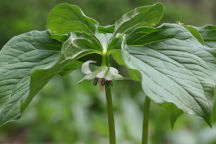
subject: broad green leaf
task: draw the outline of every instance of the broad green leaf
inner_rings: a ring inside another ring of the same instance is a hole
[[[75,33],[71,33],[69,38],[68,39],[68,40],[63,43],[61,52],[62,54],[65,58],[65,60],[76,59],[78,59],[86,55],[94,53],[102,54],[103,50],[103,48],[99,40],[94,36],[90,34],[85,33],[73,32]]]
[[[95,65],[100,66],[102,61],[102,57],[101,54],[93,53],[91,54],[89,54],[82,57],[77,60],[78,61],[83,62],[81,63],[88,61],[88,60],[92,60],[96,62]]]
[[[127,44],[132,45],[134,44],[138,44],[140,40],[143,40],[143,36],[144,38],[147,34],[152,33],[156,31],[158,31],[160,30],[155,28],[149,27],[141,27],[139,28],[138,28],[130,32],[127,36]]]
[[[176,121],[179,117],[180,116],[184,113],[183,112],[182,110],[177,108],[174,104],[170,103],[169,103],[162,104],[162,107],[164,107],[168,113],[169,115],[171,128],[174,129],[174,126]]]
[[[102,56],[103,51],[106,51],[108,46],[107,45],[108,43],[107,34],[98,34],[95,36],[90,34],[74,32],[75,33],[71,33],[69,38],[63,43],[62,50],[61,52],[65,59],[65,61],[69,61],[67,65],[63,68],[62,72],[60,72],[60,75],[64,75],[63,76],[69,73],[77,68],[81,67],[81,66],[85,61],[92,60],[96,62],[95,65],[101,65],[102,58],[101,54]],[[108,38],[110,38],[110,35],[108,34],[109,35]]]
[[[122,53],[121,50],[117,50],[119,51],[114,51],[116,52],[112,53],[112,56],[114,59],[119,65],[126,66],[124,61],[122,57]]]
[[[207,45],[210,49],[211,47],[210,51],[216,59],[216,52],[215,54],[216,44],[216,26],[211,25],[207,25],[207,26],[200,27],[196,27],[202,36],[204,40],[206,47]],[[211,118],[212,122],[216,123],[216,89],[215,87],[214,96],[215,94],[214,98],[214,102],[213,107],[212,116]]]
[[[165,24],[159,27],[160,31],[155,32],[147,35],[140,41],[139,45],[131,45],[127,46],[126,41],[122,45],[122,51],[124,60],[128,67],[139,71],[142,75],[142,87],[147,96],[157,103],[173,103],[180,109],[185,112],[191,114],[195,114],[202,117],[210,126],[210,116],[212,109],[214,90],[214,85],[216,81],[216,60],[212,53],[212,49],[206,46],[204,46],[186,29],[182,26],[174,24]],[[144,45],[140,45],[142,40]]]
[[[213,108],[211,118],[212,123],[216,123],[216,86],[215,84],[214,91],[214,95]]]
[[[206,25],[208,26],[201,27],[197,27],[197,28],[201,35],[204,40],[205,44],[206,45],[211,48],[213,49],[211,50],[214,54],[214,48],[216,48],[216,26],[210,25]]]
[[[86,16],[78,6],[70,4],[64,3],[62,4],[60,4],[53,8],[50,13],[47,22],[47,28],[51,30],[52,33],[59,34],[67,34],[71,32],[79,32],[94,33],[97,31],[98,23],[97,21],[93,19]]]
[[[183,111],[182,110],[177,108],[177,107],[172,104],[171,104],[169,108],[170,122],[172,130],[173,128],[174,130],[175,123],[178,118],[183,114]]]
[[[74,33],[70,33],[70,37],[63,43],[62,47],[61,52],[64,57],[64,61],[72,61],[70,62],[65,67],[60,74],[63,75],[68,73],[69,72],[74,70],[75,69],[80,67],[82,63],[88,60],[95,60],[97,65],[100,64],[101,64],[101,56],[102,54],[107,52],[107,49],[111,49],[115,46],[115,39],[120,39],[118,38],[113,38],[111,42],[110,41],[112,36],[112,34],[107,34],[99,33],[94,36],[95,35],[90,34],[77,32],[72,32]],[[111,43],[111,47],[109,44]],[[116,43],[118,42],[117,40]]]
[[[107,52],[108,55],[116,52],[118,53],[121,47],[122,42],[124,35],[125,34],[119,34],[114,37],[111,38],[113,39],[110,39],[108,46],[108,54]]]
[[[201,36],[199,32],[193,27],[188,25],[185,25],[184,27],[189,30],[194,37],[202,44],[204,45],[204,41]]]
[[[100,43],[102,47],[102,54],[106,54],[108,55],[114,51],[116,51],[116,49],[120,49],[122,41],[122,39],[123,35],[121,34],[119,34],[114,37],[113,36],[112,34],[108,33],[99,33],[95,35]]]
[[[58,56],[60,57],[56,60],[58,61],[53,61],[56,62],[48,67],[41,67],[34,70],[31,75],[30,86],[30,91],[28,96],[26,100],[22,103],[21,108],[22,111],[26,108],[31,101],[34,96],[43,88],[48,81],[62,71],[62,70],[68,62],[67,60],[66,62],[63,56]]]
[[[102,47],[102,54],[106,54],[107,53],[109,44],[112,38],[112,34],[108,33],[106,34],[102,33],[98,33],[97,35],[96,33],[96,36]]]
[[[61,71],[59,74],[62,76],[68,75],[69,73],[81,67],[82,66],[82,62],[78,61],[71,60],[73,61],[68,62],[65,66]]]
[[[90,54],[95,53],[101,54],[103,50],[99,40],[94,36],[90,34],[84,33],[75,32],[70,34],[70,36],[64,43],[53,40],[49,37],[50,33],[47,31],[42,32],[36,31],[26,33],[19,36],[15,37],[11,40],[5,45],[0,53],[0,103],[3,103],[0,106],[0,125],[12,120],[18,119],[21,115],[22,111],[26,108],[33,98],[48,81],[56,75],[60,73],[62,75],[66,74],[79,67],[83,63],[74,60],[80,60],[84,57]],[[61,39],[62,36],[56,35],[55,39]]]
[[[128,12],[123,15],[115,24],[115,30],[114,35],[118,33],[126,33],[135,29],[136,28],[144,26],[153,26],[157,24],[158,24],[161,19],[163,15],[164,9],[163,5],[160,3],[159,3],[152,5],[148,6],[144,6],[136,8],[135,9]]]
[[[188,25],[184,25],[183,23],[178,22],[178,24],[183,26],[188,30],[189,30],[194,37],[202,44],[204,45],[204,41],[201,35],[197,29],[193,26]]]
[[[138,29],[138,33],[136,29],[128,34],[126,38],[126,43],[129,45],[144,45],[156,42],[156,41],[160,41],[164,39],[172,38],[174,35],[174,33],[172,33],[172,30],[169,34],[168,32],[165,36],[163,33],[160,32],[165,28],[158,27],[158,28],[154,30],[152,28],[152,32],[150,32],[144,33],[146,32],[140,34]],[[143,27],[145,32],[146,27]],[[142,28],[139,29],[142,30]]]
[[[115,29],[115,25],[109,25],[107,26],[98,26],[98,32],[101,33],[113,33]]]
[[[17,119],[21,116],[21,113],[31,100],[36,93],[43,87],[50,78],[57,74],[60,68],[55,66],[55,64],[58,60],[60,56],[60,52],[61,44],[58,42],[50,39],[47,31],[33,31],[15,37],[10,40],[3,48],[0,52],[0,104],[0,126],[7,122]],[[46,69],[50,69],[54,66],[55,71],[53,69],[48,73],[44,73],[44,75],[40,75],[38,72]]]
[[[70,35],[68,34],[64,34],[60,35],[58,34],[54,34],[50,32],[49,33],[50,38],[58,41],[63,43],[68,39]]]
[[[128,72],[131,78],[136,81],[141,81],[141,77],[142,79],[140,72],[134,69],[132,69],[128,68],[124,61],[122,57],[122,54],[120,50],[117,51],[116,50],[113,54],[112,52],[112,56],[116,62],[120,65],[127,67]]]

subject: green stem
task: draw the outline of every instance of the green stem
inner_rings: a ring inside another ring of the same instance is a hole
[[[109,134],[110,144],[116,144],[115,133],[115,128],[114,119],[114,115],[112,103],[111,87],[106,85],[105,84],[106,98],[107,104],[108,118],[109,130]]]
[[[109,61],[109,56],[107,54],[103,54],[102,57],[102,61],[101,66],[110,66]]]
[[[102,64],[100,65],[105,66],[107,65],[107,57],[105,53],[103,56],[102,54]]]
[[[105,83],[106,103],[107,101],[108,120],[109,130],[109,138],[110,144],[116,144],[115,134],[115,130],[114,115],[112,101],[111,89],[110,85],[106,85]],[[104,55],[103,53],[102,60],[102,66],[110,66],[109,61],[109,57],[106,52]]]
[[[143,125],[142,140],[142,144],[148,144],[148,126],[149,116],[150,104],[150,100],[146,95],[146,98],[144,104],[144,110],[143,121]]]

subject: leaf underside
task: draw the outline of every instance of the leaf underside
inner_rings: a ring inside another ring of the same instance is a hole
[[[124,60],[128,67],[139,71],[142,75],[142,87],[147,96],[157,103],[162,103],[166,102],[175,104],[180,109],[187,113],[199,115],[204,118],[210,126],[210,117],[212,109],[212,104],[214,93],[214,86],[216,78],[215,73],[216,69],[215,48],[211,48],[206,45],[204,46],[186,29],[182,26],[174,24],[165,24],[159,27],[160,31],[151,33],[139,39],[139,45],[131,45],[127,46],[126,43],[122,45],[122,51]]]
[[[204,41],[205,45],[209,47],[210,48],[211,48],[210,50],[214,57],[216,58],[215,50],[216,48],[216,26],[211,25],[207,25],[207,26],[200,27],[196,27],[196,28],[200,33]],[[214,95],[213,108],[212,112],[211,121],[214,123],[216,123],[216,85],[214,88]]]
[[[39,90],[50,78],[42,80],[44,81],[37,80],[37,88],[32,87],[31,84],[35,85],[35,81],[31,80],[32,74],[37,75],[37,70],[47,69],[53,66],[59,58],[59,52],[61,44],[55,41],[50,39],[47,31],[33,31],[17,36],[11,39],[3,48],[0,53],[0,74],[1,72],[0,79],[0,125],[4,124],[5,122],[17,119],[21,116],[22,107],[26,107],[28,103],[28,99],[31,99]],[[45,77],[40,75],[39,75],[34,77],[34,79]]]

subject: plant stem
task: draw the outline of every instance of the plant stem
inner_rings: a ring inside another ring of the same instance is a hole
[[[107,106],[108,116],[109,132],[109,136],[110,144],[116,144],[115,133],[115,128],[114,119],[114,115],[112,103],[111,87],[106,85],[105,86],[106,96]]]
[[[142,140],[142,144],[148,144],[148,126],[149,116],[150,104],[150,100],[146,95],[146,98],[144,104],[144,108],[143,121],[143,125]]]
[[[116,144],[115,134],[115,130],[114,115],[112,102],[111,87],[110,85],[106,85],[105,83],[106,103],[107,101],[108,120],[109,130],[109,138],[110,144]],[[109,61],[109,57],[106,52],[104,55],[103,53],[102,60],[102,66],[110,66]]]
[[[105,53],[102,57],[102,61],[101,65],[104,66],[108,65],[107,64],[107,55]]]

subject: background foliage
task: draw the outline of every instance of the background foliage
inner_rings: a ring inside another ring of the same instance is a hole
[[[25,112],[21,120],[7,124],[0,128],[0,142],[17,143],[63,143],[86,144],[95,144],[108,143],[108,129],[106,111],[106,103],[103,89],[99,87],[93,87],[91,82],[87,82],[80,85],[76,84],[83,75],[78,70],[63,78],[59,76],[52,80],[47,85],[33,101]],[[44,30],[48,14],[52,7],[59,3],[66,2],[79,5],[87,15],[96,19],[102,24],[105,25],[114,23],[122,14],[131,9],[142,5],[153,4],[158,0],[60,0],[0,0],[0,48],[13,36],[35,29],[40,30]],[[211,129],[200,118],[189,116],[184,115],[179,118],[173,131],[171,130],[168,117],[168,113],[158,105],[152,104],[151,114],[150,131],[152,144],[216,144],[216,126]],[[142,119],[142,108],[144,99],[142,91],[139,83],[128,81],[122,82],[115,82],[113,90],[117,135],[117,142],[120,144],[139,144],[141,139]],[[216,4],[216,0],[161,0],[166,5],[165,15],[161,23],[166,22],[173,22],[180,21],[186,24],[201,26],[209,23],[216,24],[216,13],[215,8]]]

